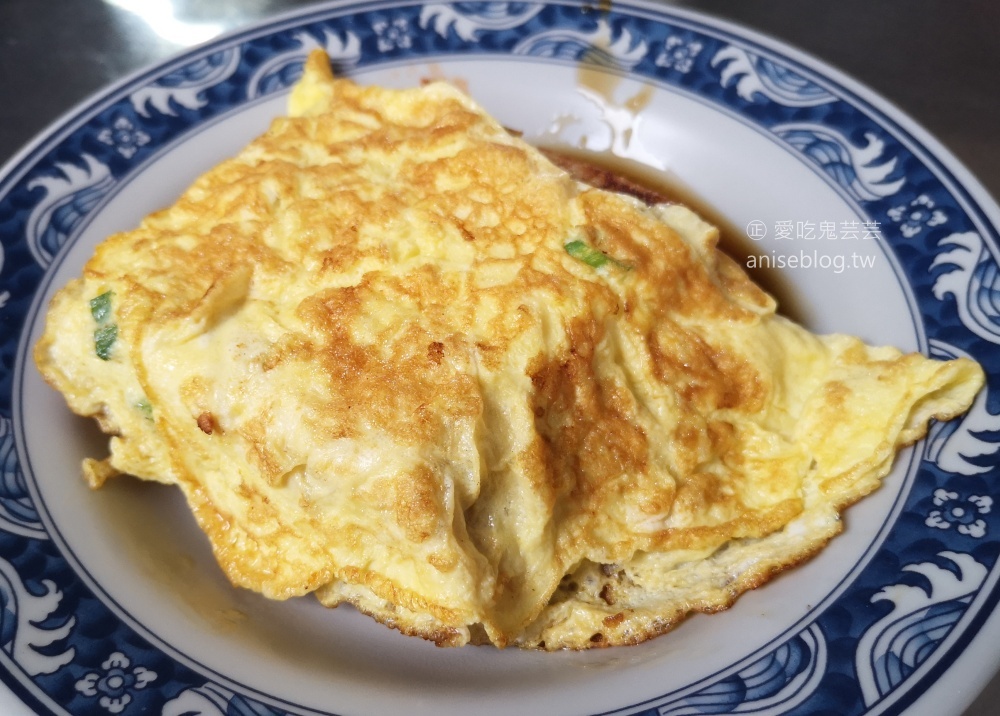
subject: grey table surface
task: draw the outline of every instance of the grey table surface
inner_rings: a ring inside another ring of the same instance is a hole
[[[912,117],[946,146],[980,181],[994,197],[1000,196],[1000,99],[997,78],[1000,67],[1000,46],[995,33],[1000,24],[1000,4],[986,1],[953,3],[940,0],[805,2],[801,0],[698,0],[674,4],[740,23],[814,55],[859,80]],[[311,3],[289,0],[0,0],[0,164],[4,163],[36,135],[85,98],[131,72],[220,33]],[[994,678],[966,712],[964,716],[994,716],[1000,713],[1000,678]]]

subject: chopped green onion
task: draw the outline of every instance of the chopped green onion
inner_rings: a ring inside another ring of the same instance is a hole
[[[609,257],[605,254],[589,246],[584,242],[580,240],[574,240],[565,244],[564,248],[570,256],[579,260],[594,268],[599,268],[609,262]]]
[[[111,301],[113,292],[108,290],[89,301],[91,314],[98,327],[94,332],[95,352],[99,358],[106,361],[110,360],[112,348],[117,339],[118,333],[118,328],[116,324],[110,322],[112,311],[112,305]]]
[[[581,240],[574,240],[565,244],[564,248],[570,256],[596,269],[610,263],[619,268],[628,271],[631,267],[590,246]]]
[[[115,324],[108,324],[100,327],[95,330],[94,335],[95,350],[98,357],[103,360],[110,360],[112,348],[117,339],[118,333],[118,326]]]
[[[111,303],[112,291],[109,290],[90,300],[90,307],[91,313],[95,321],[99,324],[105,324],[109,319],[111,315]]]
[[[134,404],[134,407],[148,420],[153,420],[152,411],[152,406],[147,398],[143,397]]]

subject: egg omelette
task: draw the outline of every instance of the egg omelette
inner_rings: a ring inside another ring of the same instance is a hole
[[[817,336],[775,313],[775,302],[716,247],[718,231],[682,205],[652,204],[579,182],[507,130],[459,90],[439,81],[405,91],[366,86],[332,76],[327,57],[315,52],[290,96],[289,112],[238,154],[198,178],[176,203],[100,244],[82,272],[53,298],[34,360],[77,414],[94,417],[110,439],[110,455],[84,460],[83,472],[93,488],[122,473],[180,487],[231,583],[279,600],[312,593],[326,606],[348,603],[398,631],[446,645],[481,643],[552,649],[634,644],[665,632],[690,613],[715,611],[821,549],[841,528],[840,511],[878,487],[899,448],[922,438],[930,419],[949,419],[966,410],[984,382],[981,368],[972,360],[937,361],[841,335]]]

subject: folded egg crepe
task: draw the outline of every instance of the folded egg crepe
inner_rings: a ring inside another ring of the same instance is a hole
[[[442,82],[404,90],[364,87],[332,76],[326,56],[313,54],[290,98],[290,112],[241,152],[198,178],[176,203],[102,243],[83,271],[54,297],[35,356],[40,371],[79,415],[93,416],[110,436],[110,456],[85,460],[84,474],[94,488],[120,473],[178,486],[231,582],[278,600],[312,593],[327,606],[349,603],[390,627],[446,645],[482,643],[551,649],[633,644],[665,632],[689,613],[725,609],[740,594],[815,553],[841,529],[840,511],[879,486],[899,449],[924,435],[929,420],[951,418],[967,409],[983,382],[982,370],[971,360],[937,361],[841,335],[817,336],[775,313],[775,302],[716,247],[718,231],[682,205],[656,204],[582,184],[511,133],[463,93]]]

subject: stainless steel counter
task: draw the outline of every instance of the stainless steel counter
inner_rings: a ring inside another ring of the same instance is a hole
[[[860,80],[917,120],[957,156],[994,196],[1000,196],[1000,93],[997,89],[997,74],[1000,70],[1000,43],[996,39],[996,28],[1000,27],[1000,4],[985,2],[952,3],[917,0],[878,2],[851,0],[819,4],[790,0],[745,0],[741,3],[705,0],[676,3],[739,22],[808,52]],[[5,0],[0,3],[0,163],[5,162],[34,136],[84,98],[129,73],[216,34],[307,3],[294,0]],[[994,680],[965,716],[989,716],[1000,712],[1000,678]]]

